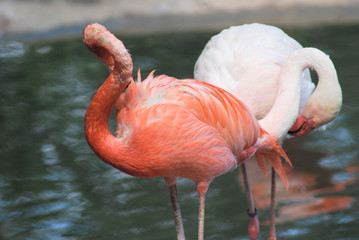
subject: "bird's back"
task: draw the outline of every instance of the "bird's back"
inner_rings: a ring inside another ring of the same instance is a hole
[[[260,134],[260,127],[253,115],[242,103],[230,94],[216,87],[200,81],[188,79],[180,80],[163,75],[155,78],[150,76],[142,82],[132,82],[116,105],[117,115],[119,139],[123,141],[138,153],[138,159],[133,161],[141,161],[140,165],[146,168],[146,162],[158,163],[151,166],[156,166],[148,176],[174,175],[192,179],[200,177],[218,176],[237,167],[237,156],[244,150],[255,144]],[[180,169],[187,165],[193,166],[191,171]],[[209,176],[201,176],[202,173]]]
[[[259,120],[268,113],[272,106],[277,95],[278,84],[281,65],[294,50],[302,48],[301,45],[278,28],[271,26],[260,24],[245,24],[247,25],[235,26],[224,30],[217,35],[212,37],[205,47],[196,63],[194,73],[195,78],[219,86],[228,91],[246,103]],[[310,81],[309,71],[306,71],[302,77],[302,84],[301,102],[303,107],[313,90],[313,85]]]

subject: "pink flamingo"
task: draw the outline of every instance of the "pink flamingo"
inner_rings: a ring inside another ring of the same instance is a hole
[[[289,133],[294,136],[302,136],[334,119],[340,110],[342,101],[342,95],[335,68],[329,57],[319,50],[314,48],[304,48],[295,40],[276,27],[256,23],[233,27],[224,30],[210,39],[196,62],[194,73],[195,78],[223,88],[244,102],[253,112],[263,128],[281,143],[287,135],[288,123],[292,124]],[[259,231],[258,222],[247,175],[246,163],[241,166],[248,201],[250,216],[249,232],[252,239],[256,239]],[[275,201],[275,172],[273,172],[272,181],[272,193],[270,239],[275,239],[274,213]],[[314,86],[307,68],[314,68],[318,75],[318,85],[313,94]],[[292,110],[298,111],[297,103],[291,99],[300,96],[299,110],[296,115],[298,115],[295,122],[288,121],[292,116]]]
[[[152,72],[142,83],[140,77],[136,82],[132,78],[132,59],[122,43],[104,27],[99,24],[91,24],[86,26],[83,35],[84,41],[90,51],[96,55],[111,71],[110,75],[96,93],[87,110],[85,118],[85,136],[89,145],[99,158],[121,171],[133,176],[147,178],[163,176],[169,188],[172,201],[178,239],[185,239],[176,188],[176,177],[181,177],[193,180],[196,184],[199,197],[198,239],[203,240],[205,195],[211,181],[216,177],[234,169],[255,154],[259,158],[268,160],[287,186],[288,182],[280,160],[281,156],[290,164],[289,160],[275,138],[268,134],[260,126],[252,113],[236,98],[224,90],[204,82],[190,79],[180,80],[163,75],[154,77]],[[118,125],[116,135],[112,135],[109,129],[108,122],[111,111],[116,106],[117,112],[116,116]]]

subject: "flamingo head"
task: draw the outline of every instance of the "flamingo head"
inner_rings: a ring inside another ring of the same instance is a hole
[[[288,133],[293,136],[303,136],[307,134],[313,130],[332,121],[338,114],[341,108],[342,104],[342,97],[340,87],[337,95],[333,94],[329,97],[323,98],[325,97],[321,96],[322,99],[326,99],[325,101],[321,101],[316,98],[309,99],[303,110],[302,114],[299,114],[295,122],[290,129]]]
[[[92,24],[87,24],[83,32],[83,40],[90,52],[94,54],[96,56],[104,63],[106,67],[112,66],[112,69],[108,70],[112,71],[114,65],[115,65],[114,60],[104,43],[105,41],[109,39],[110,34],[104,26],[103,26],[99,24],[96,23]],[[112,42],[114,42],[113,39]]]
[[[307,134],[316,128],[315,119],[313,118],[307,118],[301,114],[299,114],[295,122],[292,126],[288,132],[288,134],[292,135],[293,136],[303,136]]]

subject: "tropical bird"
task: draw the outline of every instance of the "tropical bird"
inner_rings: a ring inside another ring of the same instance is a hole
[[[281,143],[287,135],[288,124],[292,124],[289,133],[294,136],[301,136],[333,120],[340,110],[342,102],[342,95],[335,68],[329,57],[319,50],[314,48],[304,48],[295,40],[276,27],[262,24],[255,23],[231,27],[222,31],[210,39],[195,64],[194,77],[220,87],[231,93],[246,104],[253,112],[263,128]],[[250,216],[249,231],[252,239],[256,239],[259,230],[258,223],[252,198],[245,164],[242,164],[244,183],[247,194]],[[275,239],[274,214],[275,199],[274,201],[275,183],[272,183],[272,197],[270,239]],[[313,94],[315,86],[312,82],[308,68],[313,68],[318,74],[318,84]],[[286,114],[297,108],[297,98],[300,98],[298,115],[295,122],[287,121],[293,114]],[[272,182],[276,177],[272,176]]]
[[[176,188],[176,177],[186,178],[195,181],[199,195],[198,239],[203,240],[205,196],[210,183],[215,177],[232,170],[255,154],[256,156],[269,161],[287,186],[288,182],[281,161],[281,157],[291,164],[286,154],[274,138],[261,128],[251,111],[240,101],[229,93],[222,89],[201,81],[190,79],[179,80],[175,78],[163,75],[154,78],[153,71],[142,83],[140,75],[136,82],[131,78],[133,66],[131,57],[121,41],[100,24],[90,24],[85,27],[83,34],[84,41],[89,50],[99,58],[111,71],[110,75],[97,92],[90,103],[85,116],[85,136],[89,145],[99,158],[121,171],[133,176],[148,178],[163,176],[169,187],[173,206],[178,239],[185,239]],[[117,131],[115,137],[109,130],[109,115],[116,106]]]

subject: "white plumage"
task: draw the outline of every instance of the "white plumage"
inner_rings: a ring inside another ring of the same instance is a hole
[[[261,119],[266,115],[272,107],[277,95],[281,66],[291,53],[303,47],[298,42],[284,33],[281,29],[272,26],[255,23],[238,26],[234,26],[224,30],[210,39],[197,61],[195,66],[194,77],[220,87],[226,90],[245,102],[255,115],[257,119]],[[313,86],[308,68],[303,73],[301,77],[301,82],[300,105],[299,112],[302,112],[306,102],[313,92],[315,86]]]

